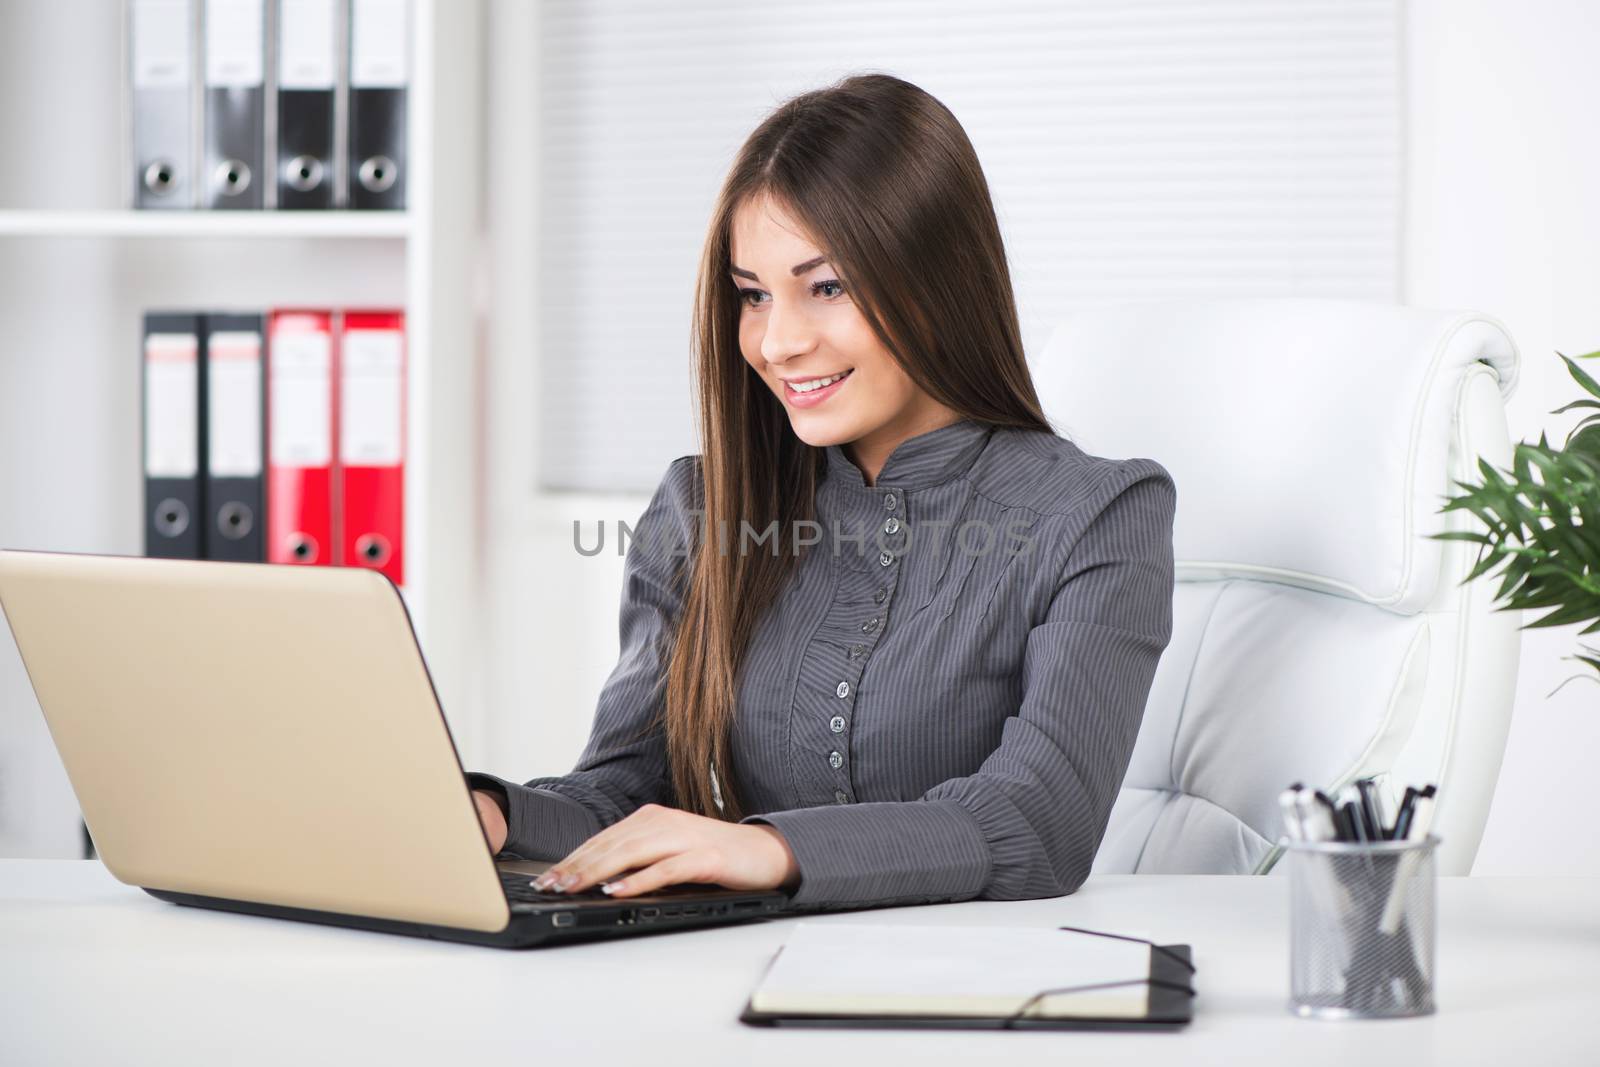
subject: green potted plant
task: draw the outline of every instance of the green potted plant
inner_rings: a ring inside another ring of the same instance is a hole
[[[1450,498],[1438,511],[1467,509],[1482,521],[1487,531],[1451,531],[1427,535],[1432,538],[1470,541],[1485,547],[1477,564],[1462,582],[1472,581],[1503,562],[1507,563],[1496,598],[1499,610],[1554,608],[1550,613],[1520,628],[1547,627],[1590,621],[1580,635],[1600,630],[1600,413],[1589,414],[1575,426],[1559,449],[1551,446],[1542,431],[1538,443],[1519,442],[1514,448],[1512,469],[1503,473],[1480,457],[1481,485],[1455,481],[1467,493]],[[1550,412],[1555,415],[1579,408],[1600,412],[1600,385],[1572,359],[1558,352],[1572,376],[1589,395]],[[1565,679],[1550,695],[1575,678],[1588,677],[1600,684],[1600,649],[1578,642],[1584,653],[1562,658],[1578,660],[1596,672]],[[1600,359],[1599,350],[1577,358]]]

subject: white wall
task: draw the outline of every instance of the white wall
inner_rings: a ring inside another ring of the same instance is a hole
[[[541,484],[553,489],[649,492],[669,457],[696,450],[686,345],[695,267],[714,195],[738,146],[775,103],[850,73],[887,70],[924,88],[956,113],[983,162],[1010,262],[1023,345],[1034,352],[1072,307],[1109,300],[1271,295],[1393,300],[1398,290],[1398,217],[1401,199],[1400,0],[1011,0],[860,3],[856,0],[701,0],[694,4],[642,4],[634,0],[540,0],[544,32],[527,50],[541,75],[547,263],[535,307],[551,393],[540,411]],[[917,9],[922,27],[908,33],[909,9]]]
[[[591,538],[597,521],[635,523],[647,502],[645,496],[537,495],[538,325],[532,312],[540,292],[538,108],[539,74],[526,59],[538,34],[538,3],[497,0],[488,8],[488,63],[486,93],[486,215],[489,220],[488,265],[490,304],[484,438],[486,504],[483,572],[487,577],[484,594],[486,749],[491,755],[480,769],[518,780],[571,770],[586,740],[600,689],[619,655],[618,618],[623,561],[611,551],[585,558],[572,548],[571,520],[581,519]]]
[[[1522,380],[1508,410],[1512,440],[1536,440],[1542,427],[1557,444],[1577,418],[1547,412],[1583,395],[1554,351],[1574,356],[1600,348],[1600,201],[1595,194],[1595,176],[1600,173],[1600,138],[1596,138],[1595,101],[1600,98],[1600,19],[1589,0],[1410,0],[1407,18],[1408,168],[1402,301],[1419,306],[1474,308],[1495,315],[1507,325],[1523,356]],[[1547,697],[1565,678],[1588,671],[1562,657],[1577,652],[1578,626],[1525,630],[1516,706],[1497,794],[1474,874],[1548,873],[1600,875],[1600,838],[1589,823],[1589,765],[1600,748],[1600,685],[1589,679],[1574,681]]]

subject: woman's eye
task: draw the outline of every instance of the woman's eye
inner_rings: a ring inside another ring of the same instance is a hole
[[[809,287],[813,295],[820,295],[831,299],[843,294],[844,290],[842,283],[835,279],[818,280]],[[742,288],[738,290],[740,302],[746,306],[756,306],[759,301],[751,298],[767,297],[766,291],[752,288]],[[833,292],[824,292],[829,289]]]

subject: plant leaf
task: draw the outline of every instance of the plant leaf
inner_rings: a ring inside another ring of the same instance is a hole
[[[1580,408],[1600,408],[1600,400],[1596,400],[1580,399],[1553,410],[1549,413],[1558,414]]]
[[[1479,577],[1490,570],[1500,562],[1500,557],[1492,554],[1479,562],[1469,573],[1463,581],[1470,581]]]
[[[1445,531],[1424,535],[1429,538],[1441,540],[1455,540],[1468,541],[1486,545],[1493,544],[1493,540],[1487,535],[1479,532],[1469,531]]]
[[[1557,353],[1566,364],[1573,378],[1588,392],[1593,396],[1600,397],[1600,383],[1596,383],[1594,379],[1580,367],[1570,358]]]
[[[1562,688],[1569,682],[1581,679],[1595,681],[1600,684],[1600,678],[1595,678],[1588,675],[1573,675],[1566,679],[1547,695],[1547,699],[1552,696]]]
[[[1542,628],[1547,627],[1564,626],[1577,622],[1591,620],[1595,615],[1595,610],[1592,606],[1581,604],[1573,604],[1559,609],[1532,622],[1528,626]]]
[[[1582,421],[1569,436],[1566,445],[1567,451],[1600,460],[1600,416],[1592,416]]]

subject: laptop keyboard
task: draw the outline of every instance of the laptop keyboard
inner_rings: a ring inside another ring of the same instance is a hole
[[[614,898],[604,893],[597,885],[579,892],[559,893],[532,889],[533,875],[500,869],[498,873],[508,899],[514,902],[543,903],[579,903],[597,901],[613,904],[632,902],[640,898]],[[686,897],[694,899],[732,895],[725,887],[709,883],[678,883],[657,889],[643,896],[653,898],[669,898]]]
[[[532,889],[533,878],[526,874],[500,869],[499,874],[503,888],[509,900],[517,902],[542,903],[570,903],[592,900],[612,902],[612,898],[596,886],[577,892],[562,893]]]

